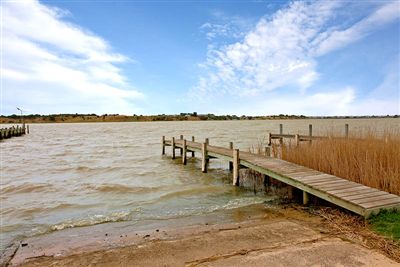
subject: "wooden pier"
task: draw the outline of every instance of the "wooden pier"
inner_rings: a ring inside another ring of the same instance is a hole
[[[6,139],[14,137],[21,136],[27,133],[29,134],[29,125],[27,125],[23,124],[22,127],[18,125],[16,127],[14,126],[7,128],[1,128],[0,131],[0,140]]]
[[[239,168],[244,167],[252,169],[265,175],[265,179],[275,179],[279,181],[303,191],[303,204],[307,205],[309,201],[309,194],[327,201],[365,217],[378,213],[383,209],[395,209],[400,210],[400,197],[396,195],[365,186],[354,182],[321,172],[296,164],[279,159],[270,157],[270,148],[266,147],[265,155],[256,154],[240,151],[234,148],[231,141],[227,147],[211,146],[208,139],[203,142],[196,142],[193,136],[190,141],[184,139],[182,134],[179,139],[172,138],[171,140],[167,140],[162,136],[162,154],[165,154],[166,146],[172,146],[172,159],[176,157],[175,153],[178,149],[184,165],[187,161],[187,153],[191,153],[192,158],[195,152],[200,153],[202,161],[201,168],[203,172],[207,172],[208,165],[211,158],[218,158],[229,162],[229,169],[233,171],[233,176],[232,185],[239,185]]]

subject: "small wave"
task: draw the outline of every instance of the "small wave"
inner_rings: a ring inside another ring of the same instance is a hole
[[[12,193],[26,193],[35,192],[56,191],[56,190],[53,185],[46,183],[34,183],[36,184],[30,183],[22,183],[24,184],[16,185],[12,185],[4,187],[0,190],[1,194]]]
[[[4,215],[11,214],[16,217],[28,217],[36,214],[43,213],[50,213],[56,211],[62,211],[68,209],[78,209],[92,207],[95,205],[87,204],[80,204],[60,203],[62,204],[58,204],[51,206],[46,206],[40,205],[42,206],[28,207],[23,207],[19,209],[4,209],[0,214]]]
[[[105,193],[113,192],[122,193],[142,193],[140,194],[152,192],[159,190],[159,187],[139,187],[129,186],[118,184],[99,184],[101,185],[93,184],[84,184],[83,187],[87,189]]]
[[[106,223],[111,222],[125,221],[129,219],[130,212],[124,211],[120,211],[122,212],[115,212],[109,215],[93,215],[83,219],[73,220],[54,225],[50,227],[51,231],[56,231],[65,229],[70,228],[79,227],[90,226],[98,224]]]
[[[168,193],[162,196],[161,196],[159,200],[167,200],[172,198],[188,196],[196,196],[199,194],[208,194],[219,193],[223,193],[227,191],[227,188],[216,186],[206,186],[208,187],[192,188],[188,189],[174,192]]]

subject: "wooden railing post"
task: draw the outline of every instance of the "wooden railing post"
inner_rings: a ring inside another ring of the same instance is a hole
[[[208,143],[202,143],[202,172],[205,173],[207,172],[208,159],[207,144]]]
[[[282,136],[283,132],[283,124],[280,124],[279,127],[279,132]]]
[[[240,162],[239,157],[239,149],[233,149],[233,185],[238,186],[239,184],[239,166]]]
[[[266,146],[265,148],[265,152],[264,153],[266,157],[271,157],[271,147],[270,146]]]
[[[183,149],[181,148],[179,149],[180,153],[180,156],[184,155],[183,154]],[[183,138],[183,135],[180,135],[180,139],[182,142]]]
[[[193,157],[195,157],[195,153],[193,150],[191,153],[192,158]],[[196,137],[192,136],[192,142],[195,142],[195,138]]]
[[[175,159],[175,137],[172,137],[171,145],[172,149],[172,159]]]
[[[233,169],[233,162],[229,161],[229,170],[232,171]],[[233,142],[229,142],[229,149],[232,150],[233,150]]]
[[[271,135],[270,131],[268,134],[267,132],[267,138],[266,142],[267,140],[267,145],[270,146],[271,146],[272,142]]]
[[[299,134],[296,134],[295,137],[295,143],[296,147],[299,146],[300,139]]]
[[[182,157],[182,161],[183,165],[186,165],[187,160],[186,153],[187,148],[186,145],[186,139],[185,139],[181,142],[183,142],[182,152],[183,151]]]
[[[162,155],[165,155],[165,136],[162,136]]]
[[[349,136],[349,124],[345,124],[345,137],[348,138]]]
[[[309,124],[309,135],[311,138],[312,134],[312,124]]]

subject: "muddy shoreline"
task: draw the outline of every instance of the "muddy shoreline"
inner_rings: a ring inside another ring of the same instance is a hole
[[[98,225],[90,227],[73,228],[24,239],[9,262],[9,266],[84,266],[88,265],[111,266],[145,265],[152,266],[221,266],[246,265],[259,266],[267,264],[280,265],[295,264],[299,266],[308,266],[313,264],[332,265],[331,263],[347,266],[379,265],[398,266],[398,264],[378,251],[365,248],[361,243],[350,241],[330,227],[322,218],[301,210],[294,206],[278,208],[267,204],[258,204],[250,206],[198,216],[168,220],[156,220],[138,223],[124,222]]]

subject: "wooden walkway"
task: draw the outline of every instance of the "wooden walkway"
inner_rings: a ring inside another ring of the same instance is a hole
[[[194,136],[191,141],[184,140],[182,135],[180,139],[165,140],[165,137],[162,138],[162,154],[165,154],[165,146],[172,146],[172,157],[175,158],[175,150],[178,149],[182,158],[182,163],[186,165],[187,153],[191,152],[193,157],[195,152],[201,153],[202,157],[202,171],[207,172],[208,163],[210,158],[217,158],[228,161],[233,172],[233,185],[239,185],[239,170],[240,166],[246,167],[252,169],[265,175],[268,179],[272,178],[299,189],[303,191],[303,204],[307,205],[309,201],[309,194],[325,200],[365,217],[378,213],[381,209],[395,209],[400,210],[400,197],[396,195],[365,186],[354,182],[321,172],[299,165],[268,156],[239,151],[238,149],[233,149],[233,145],[231,141],[228,148],[214,146],[210,146],[207,138],[204,143],[194,142]]]

